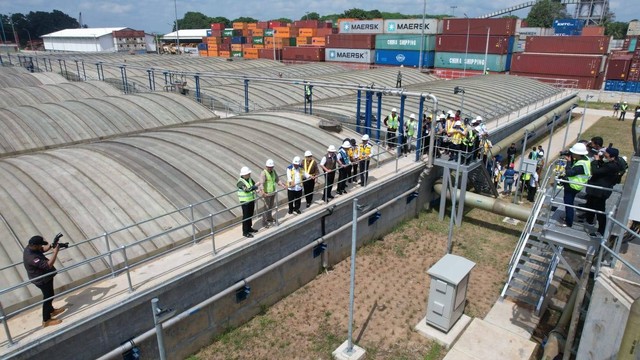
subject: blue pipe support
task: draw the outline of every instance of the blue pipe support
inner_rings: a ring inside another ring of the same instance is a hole
[[[200,77],[200,75],[199,74],[195,74],[194,77],[195,81],[196,93],[196,101],[200,103],[202,102],[201,99]]]
[[[396,152],[400,155],[401,147],[403,143],[404,133],[404,113],[405,107],[406,95],[401,95],[399,120],[398,133],[396,143],[397,144],[396,148]]]
[[[149,89],[151,91],[155,90],[154,89],[153,87],[152,76],[152,70],[148,69],[147,71],[148,75]]]
[[[313,85],[309,85],[309,90],[310,94],[309,101],[309,114],[312,115],[313,115]]]
[[[245,104],[245,112],[249,113],[249,81],[250,80],[246,79],[244,81],[244,86]]]
[[[424,104],[425,98],[422,96],[420,96],[419,104],[418,123],[417,139],[416,146],[415,160],[416,162],[420,160],[422,145],[423,130],[424,108]]]
[[[366,96],[365,118],[365,126],[364,133],[370,135],[371,135],[371,124],[372,112],[373,92],[371,91],[367,91]]]
[[[361,104],[361,90],[358,90],[357,93],[357,102],[356,121],[356,132],[360,133],[360,128]]]
[[[79,65],[78,60],[75,60],[76,68],[78,79],[80,79],[81,78],[80,73],[80,69]]]
[[[380,92],[376,93],[377,99],[377,123],[376,127],[377,127],[376,141],[380,142],[380,133],[382,117],[382,94],[383,93]]]

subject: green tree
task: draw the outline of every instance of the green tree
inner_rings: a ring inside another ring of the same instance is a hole
[[[365,10],[357,8],[353,8],[353,9],[346,10],[342,15],[342,17],[347,18],[359,19],[363,20],[370,19],[369,16],[369,12]]]
[[[278,21],[286,23],[292,23],[293,21],[291,19],[287,18],[279,18],[277,19],[273,19],[274,21]]]
[[[320,15],[316,12],[309,12],[300,18],[300,20],[318,20],[320,19]]]
[[[206,15],[199,12],[187,12],[182,19],[178,20],[179,29],[198,29],[209,28],[211,23],[210,18]],[[175,31],[175,25],[174,28]]]
[[[553,26],[554,19],[561,18],[567,18],[568,16],[564,5],[562,5],[559,1],[551,0],[539,0],[532,7],[526,19],[527,22],[530,27],[544,27],[548,28]]]
[[[225,17],[220,16],[216,17],[213,17],[209,19],[210,24],[215,23],[223,23],[225,28],[229,28],[232,26],[232,22],[227,18]]]
[[[605,23],[605,35],[614,37],[614,39],[624,39],[626,35],[629,24],[630,23],[622,22],[609,22]]]
[[[258,20],[251,17],[240,17],[236,19],[231,22],[239,22],[254,23],[258,22]]]
[[[79,22],[74,18],[58,10],[54,10],[51,12],[30,12],[26,15],[19,13],[12,14],[10,17],[5,15],[0,15],[1,20],[5,31],[4,37],[9,41],[15,41],[11,28],[12,23],[21,46],[26,45],[30,37],[34,42],[43,35],[65,29],[80,28]]]

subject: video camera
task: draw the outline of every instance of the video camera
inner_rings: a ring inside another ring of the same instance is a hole
[[[60,238],[64,236],[63,235],[62,233],[58,233],[55,237],[54,240],[51,245],[52,247],[53,248],[60,247],[60,249],[68,248],[69,247],[69,243],[68,242],[66,243],[59,242]]]
[[[563,150],[561,151],[560,152],[560,156],[570,156],[571,154],[572,153],[568,150]]]

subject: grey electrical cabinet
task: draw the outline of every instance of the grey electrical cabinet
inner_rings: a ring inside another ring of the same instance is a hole
[[[476,264],[468,259],[456,255],[448,254],[442,258],[428,270],[431,280],[426,319],[427,324],[432,326],[444,332],[448,332],[462,315],[466,304],[466,295],[470,272]]]

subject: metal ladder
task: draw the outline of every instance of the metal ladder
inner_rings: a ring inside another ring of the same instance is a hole
[[[494,197],[497,198],[499,195],[493,181],[492,177],[486,168],[485,164],[473,169],[469,174],[469,179],[474,186],[475,189],[480,193],[486,193],[490,194]]]
[[[542,230],[544,226],[544,220],[541,214],[545,208],[546,201],[545,190],[553,173],[550,166],[536,196],[531,215],[526,224],[510,261],[507,280],[501,294],[501,298],[510,297],[529,304],[535,306],[536,312],[539,314],[558,265],[563,247],[551,246],[542,240]]]

